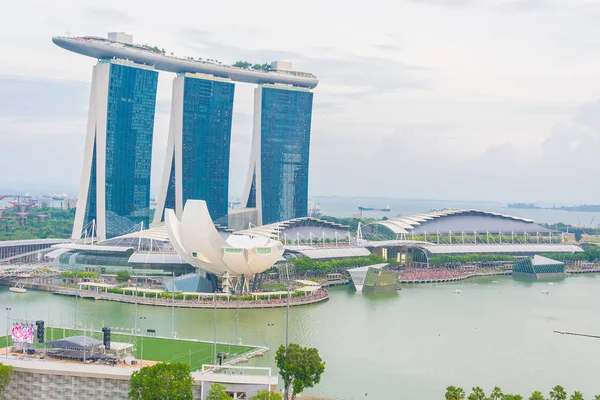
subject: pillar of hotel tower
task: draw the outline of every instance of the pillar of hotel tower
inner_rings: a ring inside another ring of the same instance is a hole
[[[165,208],[174,209],[180,219],[187,200],[205,200],[212,220],[219,224],[227,226],[229,170],[232,115],[235,85],[228,79],[215,77],[210,75],[185,73],[174,78],[170,123],[167,150],[154,222],[157,223],[163,221]]]
[[[93,70],[87,129],[82,173],[80,183],[78,201],[72,236],[75,240],[85,236],[95,236],[99,240],[104,240],[132,230],[142,222],[147,228],[150,217],[150,181],[153,135],[158,73],[151,67],[120,60],[100,60]]]
[[[258,225],[268,224],[290,219],[307,216],[308,210],[308,181],[311,125],[313,94],[307,89],[278,85],[263,84],[255,89],[254,123],[250,166],[242,201],[246,209],[256,209]]]

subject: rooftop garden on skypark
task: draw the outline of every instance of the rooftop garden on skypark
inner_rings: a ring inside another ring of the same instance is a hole
[[[163,48],[156,46],[145,44],[144,45],[123,43],[119,42],[123,47],[152,52],[167,57],[171,57],[179,59],[183,59],[195,62],[215,64],[230,68],[238,68],[248,70],[252,70],[269,73],[278,73],[312,78],[316,77],[310,73],[297,71],[279,70],[272,69],[271,64],[269,63],[259,64],[246,61],[238,61],[231,65],[226,65],[217,59],[197,57],[197,58],[190,56],[177,56],[172,52],[168,52]],[[108,39],[100,37],[84,36],[84,37],[77,38],[88,41],[99,41],[110,45],[110,44],[116,43]]]

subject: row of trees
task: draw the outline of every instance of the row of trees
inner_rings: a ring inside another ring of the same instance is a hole
[[[270,63],[258,64],[254,64],[250,62],[246,61],[238,61],[232,65],[235,67],[246,69],[251,69],[258,70],[267,71],[271,69],[271,67]]]
[[[514,235],[507,233],[495,233],[477,232],[477,234],[471,233],[465,233],[464,235],[459,232],[452,232],[452,236],[447,232],[428,232],[427,235],[423,234],[415,235],[407,235],[408,239],[418,241],[426,241],[431,243],[450,244],[507,244],[546,243],[562,243],[562,236],[558,234],[554,235],[542,235],[538,236],[533,234],[524,235],[523,233],[515,232]]]
[[[25,226],[20,225],[18,216],[15,215],[16,209],[3,212],[3,217],[0,221],[0,241],[9,240],[43,239],[46,238],[67,238],[71,236],[75,212],[75,209],[65,210],[45,207],[43,208],[30,208],[31,215],[27,219]],[[34,216],[37,215],[51,215],[43,222]]]
[[[82,279],[99,279],[99,275],[95,272],[81,271],[74,272],[76,271],[62,271],[59,276],[60,278],[69,279],[73,279],[77,278]]]
[[[487,396],[481,387],[476,387],[472,388],[472,392],[467,396],[465,392],[461,387],[449,386],[446,390],[445,399],[450,400],[525,400],[524,396],[517,394],[507,394],[503,393],[502,389],[498,387],[494,387],[491,394]],[[548,397],[546,397],[539,391],[534,391],[526,400],[585,400],[581,392],[575,391],[570,397],[566,391],[561,385],[556,385],[550,392]],[[593,400],[600,400],[600,395],[596,395]]]
[[[552,254],[554,253],[542,254],[545,256],[553,259],[559,261],[567,262],[571,261],[600,262],[600,247],[596,245],[592,244],[584,244],[581,246],[584,250],[584,252],[574,253],[566,253]]]
[[[131,375],[129,398],[133,400],[161,400],[168,399],[189,400],[193,399],[193,381],[189,365],[180,363],[161,363],[142,368]],[[282,345],[278,348],[276,355],[276,362],[284,384],[284,400],[294,400],[298,394],[308,388],[318,384],[325,369],[325,364],[319,355],[317,349],[302,347],[292,342],[287,349]],[[207,397],[208,400],[230,400],[231,398],[226,392],[226,387],[217,383],[213,383]],[[255,395],[249,400],[282,400],[282,395],[264,390]]]
[[[465,254],[463,255],[436,255],[429,258],[430,265],[437,266],[445,264],[462,263],[468,264],[469,263],[496,262],[499,261],[505,261],[509,262],[514,260],[516,258],[508,255],[488,254]]]
[[[577,227],[569,224],[561,223],[554,224],[540,224],[549,229],[556,230],[562,232],[568,232],[577,235],[581,236],[581,234],[598,235],[600,234],[600,228],[584,227]]]
[[[376,254],[372,253],[368,257],[364,257],[341,259],[326,261],[316,261],[308,257],[297,258],[291,260],[295,270],[298,273],[306,273],[308,272],[324,274],[324,273],[341,272],[351,268],[376,264],[385,262],[386,260]]]
[[[268,296],[268,292],[265,292],[265,295],[257,296],[252,296],[248,295],[244,296],[239,296],[231,295],[233,296],[217,295],[216,297],[217,301],[229,301],[233,302],[238,300],[244,301],[248,301],[256,299],[259,300],[263,300],[274,299]],[[173,294],[169,292],[152,293],[145,293],[142,291],[138,291],[137,294],[138,297],[154,298],[158,297],[159,298],[169,299],[173,298]],[[134,294],[134,290],[125,290],[122,288],[108,288],[107,293],[133,295]],[[185,300],[199,300],[203,297],[200,295],[185,295]],[[306,293],[301,291],[290,292],[292,298],[300,297],[306,295]],[[184,300],[184,295],[181,293],[175,293],[174,298],[176,300]],[[210,296],[204,296],[212,301],[212,295]],[[281,297],[286,298],[288,294],[282,294]]]
[[[11,382],[14,371],[13,367],[11,366],[0,363],[0,399],[4,398],[3,395],[4,392],[9,383]]]

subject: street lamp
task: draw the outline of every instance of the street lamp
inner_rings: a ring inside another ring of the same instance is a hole
[[[269,340],[270,328],[274,327],[276,325],[273,323],[267,323],[266,327],[265,336],[265,343],[267,347],[270,351],[269,344]],[[271,368],[271,359],[269,356],[269,368]]]
[[[8,358],[8,350],[9,346],[8,341],[9,330],[10,320],[10,313],[11,309],[10,307],[6,307],[5,310],[7,311],[7,315],[6,334],[6,358]]]
[[[144,335],[142,331],[141,336],[141,368],[143,368],[143,359],[144,359],[143,355],[143,351]],[[148,318],[145,316],[140,316],[139,319],[142,320],[146,320]],[[140,325],[141,323],[141,321],[140,321]]]

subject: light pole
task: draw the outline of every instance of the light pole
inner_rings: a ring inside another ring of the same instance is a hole
[[[238,345],[239,343],[239,309],[241,292],[240,295],[237,296],[237,303],[236,322],[236,337],[235,344]]]
[[[7,312],[7,317],[6,336],[6,358],[8,358],[8,350],[9,346],[8,341],[9,330],[10,320],[10,313],[11,309],[10,307],[6,307],[5,309]]]
[[[286,350],[287,350],[289,343],[289,321],[290,301],[290,287],[288,282],[287,306],[286,309]]]
[[[78,296],[79,298],[78,289],[78,285],[79,287],[77,280],[78,272],[78,268],[76,268],[75,271],[75,276],[74,280],[75,284],[75,304],[76,308],[75,313],[75,325],[74,329],[77,330],[78,316]]]
[[[270,328],[274,327],[275,324],[273,323],[267,323],[265,335],[265,341],[266,347],[270,349],[269,344],[270,332]],[[271,368],[271,359],[269,356],[269,368]]]
[[[136,274],[134,282],[134,293],[136,297],[135,298],[135,308],[134,327],[134,334],[136,334],[138,333],[137,326],[138,314],[138,310],[137,283],[137,274]]]
[[[216,326],[217,322],[217,310],[216,293],[216,289],[213,294],[214,304],[214,320],[213,337],[214,341],[213,352],[214,353],[213,364],[216,365],[217,359],[217,330]]]
[[[175,320],[174,307],[175,287],[175,272],[173,269],[172,278],[173,276],[172,285],[172,294],[171,292],[172,298],[172,302],[171,307],[172,305],[171,316],[171,337],[175,339]]]
[[[143,354],[143,347],[144,339],[144,335],[142,332],[141,337],[141,368],[143,368],[143,359],[144,361]],[[143,316],[140,316],[139,319],[142,320],[146,320],[147,317]],[[141,325],[141,322],[140,323]]]

